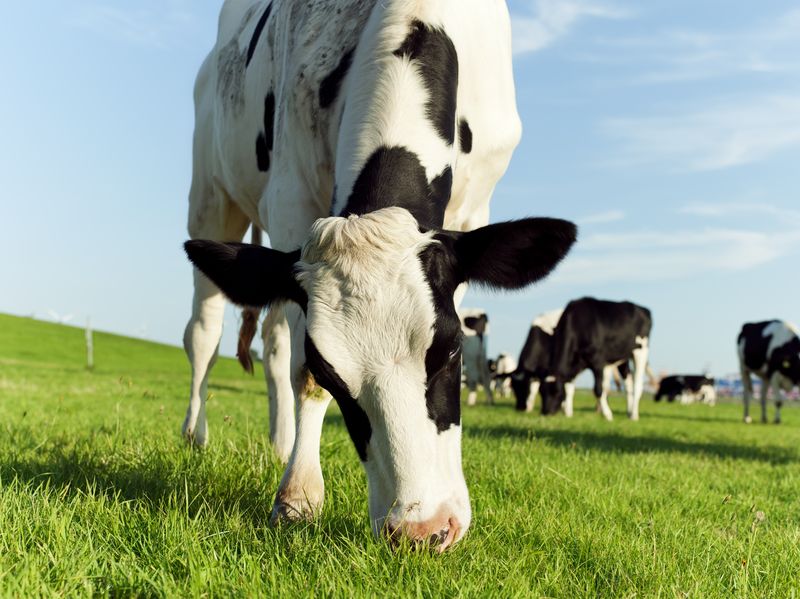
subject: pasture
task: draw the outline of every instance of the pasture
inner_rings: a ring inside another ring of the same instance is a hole
[[[577,394],[575,419],[516,414],[508,401],[492,408],[481,405],[464,411],[464,467],[475,515],[467,538],[442,557],[403,548],[395,552],[373,538],[368,525],[365,477],[336,406],[329,411],[322,439],[322,463],[326,481],[326,505],[317,522],[273,529],[267,521],[282,469],[267,443],[267,410],[262,377],[245,375],[233,360],[221,359],[213,372],[209,410],[211,448],[198,452],[186,447],[179,435],[187,401],[188,365],[183,350],[96,332],[94,372],[86,371],[82,330],[0,314],[0,596],[101,595],[178,596],[310,596],[794,597],[800,585],[800,409],[786,408],[783,426],[742,425],[740,403],[709,407],[655,404],[646,396],[639,424],[624,419],[624,398],[612,396],[613,424],[601,421],[587,392]]]

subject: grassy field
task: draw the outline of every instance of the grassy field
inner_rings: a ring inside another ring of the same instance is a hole
[[[221,360],[215,368],[209,409],[211,448],[200,453],[186,447],[178,434],[186,406],[188,367],[182,350],[104,334],[95,334],[96,369],[85,371],[82,330],[0,315],[0,596],[304,596],[795,597],[800,589],[800,409],[786,408],[783,426],[742,425],[739,404],[715,407],[659,405],[645,399],[641,423],[624,420],[624,399],[611,399],[618,418],[612,423],[600,421],[587,394],[579,394],[575,419],[517,414],[507,405],[469,409],[464,412],[464,465],[475,515],[469,535],[444,556],[405,551],[394,553],[373,538],[368,527],[365,478],[338,411],[332,406],[323,436],[322,461],[327,487],[326,505],[318,522],[274,529],[267,522],[282,469],[267,444],[267,412],[261,377],[246,377],[232,360]]]

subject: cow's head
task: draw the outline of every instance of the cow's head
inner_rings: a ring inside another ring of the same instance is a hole
[[[528,407],[531,393],[532,375],[520,367],[511,374],[511,385],[515,398],[515,409],[521,412],[526,411]]]
[[[237,304],[265,307],[279,301],[295,301],[305,310],[307,330],[305,349],[308,369],[337,401],[368,478],[370,515],[375,533],[384,532],[394,539],[431,540],[443,550],[461,538],[470,524],[471,514],[468,493],[461,467],[460,388],[461,330],[452,295],[464,281],[499,289],[519,289],[547,275],[568,251],[577,236],[574,224],[554,219],[530,219],[496,224],[465,233],[424,230],[407,210],[389,207],[358,217],[331,217],[316,221],[302,250],[289,253],[243,244],[190,241],[185,246],[191,261]]]
[[[543,381],[540,390],[542,398],[542,407],[541,411],[543,415],[552,415],[557,414],[566,398],[566,390],[565,383],[567,382],[556,377],[550,376]]]

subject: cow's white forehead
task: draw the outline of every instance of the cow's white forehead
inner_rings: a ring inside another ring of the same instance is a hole
[[[423,247],[431,242],[432,234],[420,232],[418,221],[405,208],[392,207],[375,211],[362,216],[334,217],[319,219],[313,224],[301,255],[301,272],[313,271],[315,265],[322,264],[345,275],[365,275],[363,271],[378,267],[385,262],[403,259],[411,253],[418,254]]]
[[[418,254],[432,242],[433,234],[420,232],[416,219],[406,209],[388,208],[357,217],[319,219],[314,225],[302,252],[298,278],[308,295],[308,333],[325,359],[329,361],[357,398],[366,379],[407,376],[423,384],[425,355],[432,342],[435,312],[430,289]]]

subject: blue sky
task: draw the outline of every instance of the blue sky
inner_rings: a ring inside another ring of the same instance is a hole
[[[490,350],[519,352],[532,317],[583,295],[637,301],[654,312],[652,364],[656,370],[730,372],[736,369],[734,341],[742,321],[779,317],[800,322],[800,8],[792,1],[666,1],[512,0],[510,4],[515,34],[515,70],[524,137],[492,202],[493,221],[536,214],[569,218],[581,224],[581,241],[553,279],[527,291],[507,296],[471,291],[464,305],[486,307],[491,319]],[[191,302],[191,272],[183,256],[192,125],[191,88],[197,69],[213,43],[219,2],[148,0],[132,2],[46,0],[6,5],[0,33],[4,82],[0,90],[0,181],[4,182],[0,210],[0,311],[51,319],[50,310],[82,324],[89,315],[95,327],[179,345]],[[228,310],[222,352],[233,353],[237,312]]]

